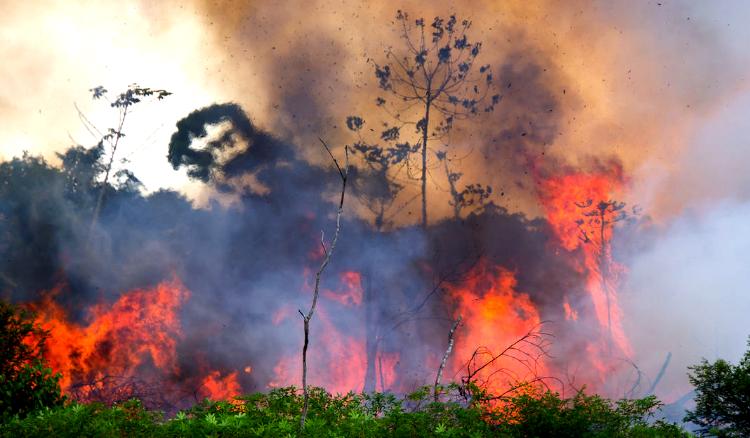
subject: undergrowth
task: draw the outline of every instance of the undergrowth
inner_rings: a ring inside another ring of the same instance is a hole
[[[387,393],[331,395],[321,388],[311,388],[310,411],[304,429],[300,431],[299,418],[302,406],[302,398],[297,388],[289,387],[241,397],[228,401],[204,401],[169,418],[162,413],[148,410],[136,399],[109,407],[99,403],[83,404],[68,402],[63,406],[41,409],[25,417],[17,416],[6,420],[0,427],[0,435],[7,437],[92,437],[96,436],[191,437],[294,437],[299,436],[322,437],[487,437],[680,437],[689,435],[676,425],[653,420],[661,404],[653,397],[633,400],[610,401],[595,395],[591,396],[580,393],[567,400],[552,392],[528,392],[490,405],[481,401],[433,402],[429,388],[424,388],[403,398]]]

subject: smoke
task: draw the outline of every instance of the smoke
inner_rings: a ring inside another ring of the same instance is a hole
[[[672,353],[672,360],[667,373],[657,389],[657,394],[673,400],[683,395],[691,389],[687,381],[687,366],[698,363],[702,357],[711,360],[718,358],[735,361],[743,355],[750,330],[742,322],[750,309],[750,300],[747,293],[748,276],[744,256],[750,247],[750,236],[742,231],[750,216],[750,203],[722,202],[704,211],[694,211],[680,218],[658,234],[645,250],[629,261],[628,279],[622,295],[624,310],[628,316],[626,329],[634,344],[638,346],[637,362],[654,376],[668,353]]]
[[[276,378],[278,361],[298,350],[296,311],[310,299],[305,273],[315,268],[321,229],[329,236],[338,180],[317,140],[324,137],[338,155],[353,138],[343,125],[347,115],[360,114],[374,127],[384,118],[372,104],[378,88],[367,59],[382,60],[384,48],[403,44],[392,26],[395,9],[388,4],[318,1],[277,5],[272,2],[196,2],[178,7],[141,2],[93,5],[64,2],[41,5],[14,4],[0,19],[1,55],[10,61],[1,72],[0,114],[7,123],[1,135],[0,240],[0,291],[24,302],[62,283],[68,287],[59,297],[78,320],[85,319],[85,306],[177,275],[193,294],[183,310],[186,341],[178,347],[184,372],[199,374],[196,351],[209,369],[241,369],[251,362],[254,372],[240,377],[244,389],[263,389]],[[737,329],[748,306],[740,296],[748,214],[747,139],[743,124],[750,109],[745,76],[750,64],[746,44],[747,5],[738,1],[713,5],[697,2],[473,2],[470,8],[450,1],[403,3],[412,16],[456,15],[473,19],[472,38],[484,42],[481,63],[491,63],[502,100],[493,114],[457,125],[449,150],[464,180],[493,186],[492,206],[460,219],[451,218],[447,182],[440,167],[431,168],[429,207],[435,221],[427,231],[414,229],[416,185],[408,185],[395,204],[403,207],[386,233],[373,230],[371,213],[356,194],[348,199],[342,242],[326,279],[332,292],[344,287],[343,273],[360,272],[366,309],[357,311],[328,302],[330,326],[356,338],[383,338],[379,352],[402,355],[395,367],[402,379],[392,387],[401,389],[424,382],[430,355],[439,355],[454,310],[440,291],[440,278],[459,284],[478,258],[516,273],[518,291],[526,292],[543,317],[557,323],[558,371],[585,348],[585,339],[600,328],[590,321],[568,322],[563,303],[585,315],[592,307],[573,259],[581,255],[562,250],[544,219],[535,176],[602,170],[601,163],[616,163],[628,185],[616,197],[641,206],[650,219],[617,231],[614,257],[629,266],[621,301],[637,364],[652,380],[668,352],[674,357],[656,392],[670,400],[686,392],[685,367],[702,356],[737,358],[748,333]],[[71,144],[94,144],[98,140],[82,127],[73,102],[103,131],[111,124],[111,108],[82,101],[85,91],[99,83],[113,90],[135,82],[175,93],[157,105],[140,105],[129,120],[122,149],[136,177],[146,185],[143,192],[123,186],[109,188],[100,222],[90,236],[90,204],[98,191],[93,153],[80,149],[58,158]],[[354,189],[372,183],[363,172],[353,171]],[[23,149],[43,155],[52,164],[21,157]],[[227,194],[233,199],[230,207],[216,202]]]
[[[176,167],[188,166],[194,176],[236,197],[236,202],[227,208],[216,204],[196,209],[183,195],[163,190],[145,196],[128,183],[106,188],[105,204],[95,228],[90,228],[90,212],[101,186],[95,176],[101,149],[71,149],[62,160],[64,167],[56,168],[29,156],[2,163],[0,247],[4,256],[0,265],[3,292],[19,302],[38,302],[49,289],[59,289],[57,299],[78,323],[91,320],[90,307],[100,302],[113,303],[128,290],[149,288],[176,275],[190,294],[180,313],[183,336],[176,349],[180,373],[169,378],[190,386],[209,370],[221,370],[223,376],[251,365],[253,372],[241,374],[239,382],[244,390],[264,390],[270,385],[295,383],[300,341],[297,311],[309,303],[311,278],[320,260],[320,232],[330,236],[338,178],[334,168],[314,166],[299,157],[297,147],[253,126],[248,116],[235,104],[217,104],[193,111],[176,125],[169,156]],[[561,301],[565,295],[576,301],[585,301],[581,275],[566,252],[550,250],[556,246],[545,223],[491,204],[463,218],[441,220],[426,230],[408,226],[379,232],[366,220],[346,215],[340,242],[324,280],[319,322],[313,325],[312,382],[339,391],[364,388],[405,391],[431,380],[444,346],[442,342],[456,312],[454,299],[444,293],[449,286],[460,287],[478,265],[513,272],[520,290],[544,320],[557,321],[558,348],[576,349],[575,329],[566,325]],[[324,371],[329,361],[343,362],[348,379]],[[227,183],[250,174],[262,186]],[[493,339],[466,340],[496,347]],[[362,298],[336,299],[345,294]],[[557,360],[562,368],[568,359]],[[352,178],[367,178],[354,172]]]
[[[672,352],[673,360],[660,389],[671,396],[679,396],[688,390],[685,368],[704,357],[710,360],[720,358],[735,361],[742,356],[750,330],[743,320],[750,307],[747,292],[748,279],[744,255],[750,245],[750,237],[745,230],[750,217],[749,188],[746,172],[741,170],[750,150],[744,115],[750,111],[748,95],[744,94],[705,120],[674,165],[676,170],[670,174],[649,169],[642,192],[647,193],[646,188],[661,185],[672,188],[668,200],[671,209],[681,211],[671,222],[653,225],[639,236],[633,236],[630,245],[639,247],[625,258],[630,269],[623,297],[632,339],[639,348],[641,363],[653,369],[657,369],[667,352]]]

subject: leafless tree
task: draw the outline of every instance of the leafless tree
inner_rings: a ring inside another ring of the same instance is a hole
[[[563,385],[557,377],[542,375],[540,368],[543,360],[549,356],[549,348],[553,335],[542,330],[543,321],[531,329],[498,353],[493,352],[485,347],[478,347],[466,363],[466,374],[461,379],[461,394],[470,404],[503,399],[523,388],[537,384],[549,388],[547,381],[553,380]],[[494,384],[498,378],[504,379],[506,389],[502,392],[493,394],[488,392],[490,386]],[[522,372],[515,371],[500,364],[505,358],[520,365]]]
[[[353,181],[355,193],[363,199],[365,207],[369,209],[375,216],[374,223],[376,229],[381,230],[390,224],[389,217],[393,215],[392,209],[393,203],[398,195],[404,187],[398,180],[398,174],[402,172],[410,154],[417,151],[419,147],[397,141],[396,137],[385,134],[380,137],[385,143],[384,145],[367,143],[361,133],[366,121],[357,116],[349,116],[346,121],[347,127],[357,134],[357,140],[351,147],[352,155],[360,156],[365,168]]]
[[[302,353],[302,378],[303,400],[303,407],[300,419],[300,427],[304,429],[309,403],[309,395],[307,385],[307,353],[309,342],[310,322],[314,314],[319,296],[321,276],[330,262],[332,256],[340,233],[344,202],[349,169],[349,154],[348,147],[344,147],[345,153],[345,161],[343,167],[338,162],[325,142],[321,138],[320,141],[330,156],[334,163],[341,179],[341,192],[336,215],[336,222],[334,236],[328,249],[325,243],[324,235],[321,231],[321,244],[324,257],[322,262],[316,273],[313,294],[313,299],[310,308],[306,314],[299,310],[299,312],[303,319],[304,333],[304,341]]]
[[[458,189],[458,181],[463,177],[463,173],[453,171],[449,166],[449,160],[446,153],[441,151],[436,154],[439,161],[443,162],[446,175],[449,184],[451,199],[448,204],[453,208],[454,219],[460,219],[462,210],[469,207],[482,208],[487,202],[492,193],[492,187],[476,183],[467,184],[460,192]]]
[[[611,268],[611,242],[614,226],[618,223],[629,219],[639,214],[637,207],[633,208],[631,212],[625,211],[626,203],[612,200],[600,201],[594,205],[594,201],[590,199],[583,202],[575,202],[576,206],[581,209],[583,218],[576,221],[579,231],[579,239],[583,244],[592,245],[595,249],[597,257],[597,265],[600,277],[600,286],[605,295],[607,311],[608,344],[611,352],[612,331],[611,288],[612,273]]]

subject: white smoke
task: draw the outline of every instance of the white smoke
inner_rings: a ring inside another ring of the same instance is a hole
[[[746,121],[750,111],[750,94],[746,93],[707,119],[696,131],[684,154],[674,163],[676,171],[669,176],[655,177],[640,186],[653,188],[667,196],[691,200],[683,203],[679,214],[655,233],[650,233],[643,249],[626,262],[630,269],[621,296],[628,331],[636,350],[637,362],[653,379],[669,351],[673,354],[668,370],[655,392],[667,399],[679,397],[691,389],[687,379],[687,366],[698,363],[704,357],[709,360],[721,358],[736,362],[745,351],[750,329],[750,178],[746,170],[750,159],[750,134],[746,129]]]

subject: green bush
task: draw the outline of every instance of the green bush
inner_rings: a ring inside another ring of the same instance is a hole
[[[685,420],[700,425],[700,432],[704,434],[725,437],[750,437],[750,340],[748,340],[748,350],[738,364],[734,365],[721,359],[711,363],[704,359],[700,364],[690,367],[689,379],[696,392],[696,407],[694,411],[688,411]]]
[[[650,422],[650,417],[660,405],[654,398],[613,402],[598,397],[581,394],[566,400],[553,393],[520,396],[505,401],[500,407],[475,404],[471,407],[454,402],[432,403],[429,391],[419,391],[401,400],[390,394],[350,394],[332,396],[320,388],[311,388],[310,409],[304,432],[300,434],[299,423],[302,399],[296,388],[282,388],[266,393],[253,394],[230,401],[212,402],[207,400],[166,420],[162,414],[148,411],[135,400],[108,408],[100,404],[74,404],[40,410],[24,418],[14,417],[0,427],[0,437],[70,437],[103,436],[192,437],[411,437],[415,436],[438,437],[545,437],[679,437],[688,435],[677,426],[658,422]]]
[[[24,416],[37,409],[59,405],[64,401],[59,384],[60,376],[47,367],[43,357],[47,333],[34,323],[34,313],[0,300],[0,419],[15,415]]]
[[[642,399],[611,401],[596,395],[590,396],[580,392],[571,399],[561,399],[557,393],[546,392],[542,394],[523,394],[502,405],[494,414],[501,427],[501,436],[522,437],[530,437],[553,436],[562,438],[571,437],[679,437],[690,436],[676,425],[653,419],[661,404],[653,395]]]

